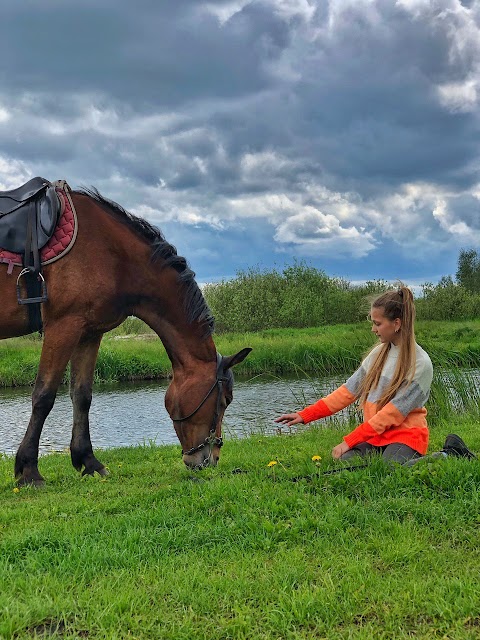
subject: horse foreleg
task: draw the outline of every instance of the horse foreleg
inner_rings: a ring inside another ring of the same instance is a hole
[[[72,323],[67,333],[61,326],[51,325],[46,328],[37,376],[32,397],[32,413],[26,433],[17,451],[15,463],[15,476],[18,480],[18,485],[32,484],[41,485],[45,482],[38,469],[38,458],[39,442],[44,423],[55,402],[56,394],[72,352],[78,342],[79,332],[75,332]]]
[[[78,472],[84,467],[82,475],[94,475],[95,471],[102,475],[107,475],[107,471],[102,463],[98,461],[94,455],[90,437],[89,420],[89,414],[92,398],[92,389],[95,364],[102,335],[81,341],[75,349],[71,358],[71,377],[70,394],[73,405],[73,423],[72,436],[70,448],[72,464]]]

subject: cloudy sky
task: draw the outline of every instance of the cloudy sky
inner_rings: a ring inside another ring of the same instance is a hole
[[[14,188],[37,174],[51,180],[65,178],[72,187],[96,186],[101,193],[160,227],[195,270],[200,283],[227,278],[248,267],[281,268],[297,259],[353,281],[381,278],[421,283],[455,272],[460,247],[480,249],[480,174],[479,116],[480,86],[480,0],[137,0],[133,3],[122,0],[1,0],[0,15],[0,189]]]

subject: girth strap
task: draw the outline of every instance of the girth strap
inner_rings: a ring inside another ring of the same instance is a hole
[[[25,244],[25,252],[23,256],[23,269],[17,280],[17,297],[19,304],[27,305],[28,315],[29,331],[33,333],[37,331],[42,333],[43,325],[40,304],[47,300],[45,282],[40,272],[41,270],[40,251],[38,247],[37,222],[37,218],[39,206],[39,201],[37,200],[34,207],[30,207],[27,219],[27,226]],[[23,277],[25,283],[27,294],[26,298],[21,296],[19,280]]]

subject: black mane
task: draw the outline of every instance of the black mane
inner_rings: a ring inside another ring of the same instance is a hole
[[[105,211],[127,226],[134,232],[149,243],[152,248],[152,260],[162,259],[165,267],[172,267],[179,275],[179,279],[184,286],[185,294],[185,309],[189,322],[198,322],[205,327],[206,335],[212,335],[214,328],[214,319],[202,293],[195,279],[195,274],[189,266],[185,258],[178,255],[176,248],[167,241],[160,230],[142,218],[136,216],[127,211],[117,203],[102,196],[96,188],[88,188],[84,187],[74,192],[89,197],[96,201]]]

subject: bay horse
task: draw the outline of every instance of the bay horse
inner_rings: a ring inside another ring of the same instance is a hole
[[[72,465],[83,474],[107,474],[106,468],[94,455],[90,436],[89,419],[94,371],[100,344],[104,333],[116,327],[129,316],[139,317],[159,336],[171,361],[173,376],[165,396],[165,404],[182,448],[183,462],[191,469],[217,464],[222,443],[221,424],[225,409],[232,399],[233,379],[231,368],[242,361],[252,349],[246,348],[231,356],[223,357],[218,354],[212,336],[215,322],[189,265],[166,240],[160,230],[143,219],[128,212],[116,203],[104,197],[95,188],[70,191],[78,222],[76,241],[66,256],[43,267],[43,276],[48,287],[48,300],[41,305],[44,337],[38,370],[32,396],[32,413],[25,435],[16,453],[15,474],[19,485],[45,483],[38,469],[39,441],[44,423],[54,404],[57,391],[69,361],[71,369],[70,394],[73,406],[73,424],[70,448]],[[2,302],[0,309],[0,339],[25,335],[31,331],[25,306],[18,305],[15,289],[17,278],[0,265],[0,287]]]

